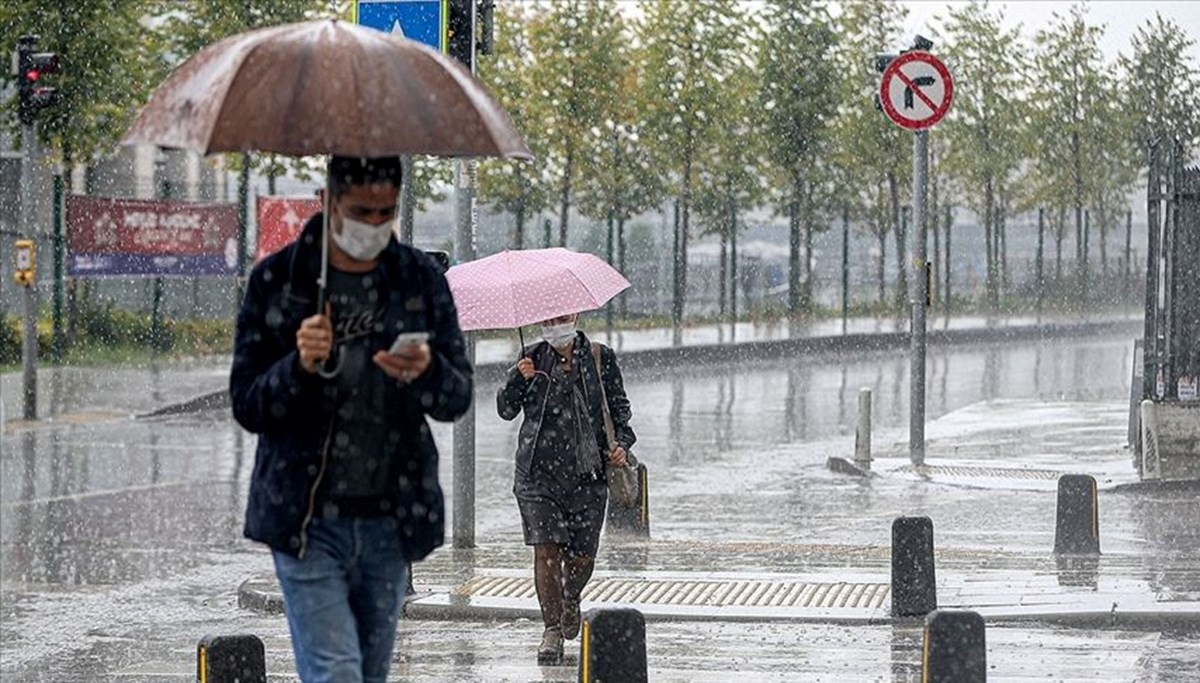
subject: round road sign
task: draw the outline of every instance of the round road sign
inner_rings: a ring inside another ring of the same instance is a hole
[[[931,127],[941,119],[949,109],[953,98],[953,83],[950,73],[944,64],[931,53],[920,51],[911,51],[891,61],[882,75],[879,94],[880,101],[887,116],[899,126],[912,130],[922,130]]]

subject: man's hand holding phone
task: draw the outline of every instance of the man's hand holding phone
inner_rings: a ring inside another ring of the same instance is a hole
[[[423,374],[429,367],[431,360],[431,352],[428,344],[429,332],[405,332],[398,335],[388,351],[379,351],[372,357],[376,365],[392,378],[405,382],[410,382]]]

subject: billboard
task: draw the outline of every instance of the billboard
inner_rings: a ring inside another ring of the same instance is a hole
[[[240,274],[237,244],[237,211],[233,204],[195,203],[176,201],[119,199],[71,195],[66,202],[69,255],[68,272],[74,277],[135,276],[236,276]]]

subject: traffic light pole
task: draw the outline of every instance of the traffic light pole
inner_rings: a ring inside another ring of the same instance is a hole
[[[36,266],[36,261],[34,267],[35,276],[24,289],[24,312],[22,354],[24,420],[37,420],[37,312],[38,308]],[[37,243],[37,198],[34,169],[37,152],[36,124],[24,124],[22,128],[22,148],[24,155],[21,180],[21,226],[27,238]]]
[[[928,130],[920,130],[914,135],[913,211],[913,224],[910,229],[911,249],[915,270],[910,280],[912,319],[910,365],[910,433],[909,437],[910,459],[913,465],[923,465],[925,457],[926,332],[927,324],[926,318],[929,295],[929,273],[927,261],[927,219]]]

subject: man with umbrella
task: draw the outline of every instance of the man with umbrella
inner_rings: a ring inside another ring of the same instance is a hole
[[[234,414],[239,423],[259,436],[244,534],[271,547],[282,590],[299,673],[302,681],[386,681],[406,584],[406,563],[421,559],[443,542],[443,496],[438,480],[437,453],[425,416],[448,422],[465,413],[472,399],[473,375],[453,300],[440,267],[427,254],[395,240],[392,229],[401,177],[399,157],[363,159],[333,156],[328,164],[328,266],[322,266],[322,214],[311,219],[295,242],[261,262],[251,273],[238,321],[231,381]]]

